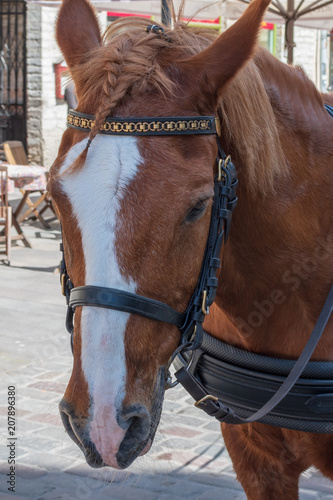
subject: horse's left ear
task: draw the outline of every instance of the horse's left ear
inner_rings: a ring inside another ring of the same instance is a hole
[[[56,36],[58,44],[70,69],[86,60],[92,50],[100,45],[101,41],[101,35],[97,17],[94,9],[88,0],[63,0],[58,16],[56,28]]]
[[[237,22],[222,34],[218,38],[214,43],[200,53],[185,60],[179,61],[176,64],[181,73],[191,81],[195,81],[197,86],[201,87],[201,91],[216,95],[228,81],[236,75],[236,74],[251,57],[255,49],[259,31],[264,14],[271,0],[252,0],[249,6]]]

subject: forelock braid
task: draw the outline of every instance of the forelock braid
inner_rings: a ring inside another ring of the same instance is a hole
[[[128,40],[120,47],[116,47],[113,56],[112,61],[108,60],[106,62],[104,68],[106,75],[103,85],[103,89],[105,96],[105,98],[97,111],[94,125],[89,135],[90,142],[88,148],[91,142],[99,132],[101,126],[111,112],[125,95],[128,89],[128,85],[122,77],[122,69],[126,61],[125,55],[130,50],[131,44],[129,44]],[[113,91],[113,95],[110,99],[110,95]]]
[[[125,81],[121,84],[121,71],[125,61],[124,54],[126,50],[123,46],[124,52],[117,47],[114,52],[112,61],[106,61],[104,69],[105,69],[106,77],[102,87],[105,95],[102,103],[99,107],[95,116],[94,124],[89,134],[87,144],[85,148],[67,171],[73,173],[83,166],[86,160],[89,148],[93,140],[99,132],[102,125],[111,112],[111,111],[125,95],[128,89],[128,85]],[[114,91],[114,92],[110,100],[110,92]]]
[[[138,37],[138,31],[125,37],[118,37],[104,47],[105,55],[103,69],[104,80],[100,88],[104,95],[102,102],[97,111],[93,127],[90,132],[86,147],[68,170],[73,173],[82,166],[86,160],[89,148],[91,143],[99,132],[102,125],[113,110],[125,96],[131,90],[135,89],[135,92],[139,92],[143,89],[150,83],[161,91],[171,93],[173,89],[173,83],[167,78],[165,78],[164,73],[157,61],[158,52],[160,48],[164,47],[166,41],[160,40],[153,35],[148,36],[142,31]]]

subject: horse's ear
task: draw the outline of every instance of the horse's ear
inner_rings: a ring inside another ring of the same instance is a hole
[[[99,25],[93,6],[86,0],[63,0],[58,16],[56,28],[56,36],[58,44],[70,69],[84,61],[91,50],[100,45],[101,41],[101,34]]]
[[[217,94],[228,81],[236,75],[236,74],[251,57],[255,49],[259,31],[264,14],[271,0],[252,0],[249,6],[237,22],[233,24],[230,28],[220,35],[214,43],[200,53],[185,60],[177,62],[177,65],[183,75],[187,75],[190,81],[195,81],[197,85],[201,86],[201,91]]]

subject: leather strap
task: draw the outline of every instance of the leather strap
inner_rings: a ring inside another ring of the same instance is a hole
[[[77,306],[90,306],[118,310],[143,316],[154,320],[173,324],[180,328],[184,325],[185,315],[178,312],[166,304],[155,300],[117,289],[88,285],[74,288],[70,292],[69,305],[74,311]]]
[[[299,378],[312,355],[322,335],[333,310],[333,286],[332,286],[323,308],[316,324],[304,349],[287,377],[279,389],[273,396],[263,407],[248,418],[242,418],[237,415],[229,408],[208,393],[201,383],[186,369],[182,368],[174,374],[177,379],[196,401],[196,406],[213,416],[221,422],[236,424],[244,424],[259,421],[274,409],[283,399],[288,394]]]
[[[333,117],[333,107],[325,104],[326,105],[324,105],[328,113]]]
[[[167,117],[113,118],[109,117],[101,124],[100,131],[102,134],[113,135],[141,136],[189,135],[202,134],[216,134],[219,124],[218,119],[213,116],[193,116],[185,117]],[[95,116],[78,112],[70,109],[67,119],[67,125],[72,128],[83,131],[88,132],[93,128],[95,121]]]

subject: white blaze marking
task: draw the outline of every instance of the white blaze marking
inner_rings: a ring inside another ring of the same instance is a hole
[[[122,275],[117,262],[115,251],[115,231],[120,202],[124,195],[127,187],[136,175],[141,159],[135,137],[118,137],[97,135],[90,146],[85,165],[75,174],[64,174],[62,186],[70,201],[82,235],[82,243],[85,260],[86,279],[85,284],[116,288],[135,293],[136,287],[135,282],[128,282]],[[126,374],[124,336],[126,325],[130,315],[123,312],[91,307],[83,307],[81,324],[82,346],[82,368],[89,387],[89,391],[94,403],[94,409],[91,425],[91,436],[102,456],[117,451],[123,432],[116,423],[116,410],[121,406],[125,393]],[[62,175],[86,146],[87,138],[70,149],[60,171]]]

